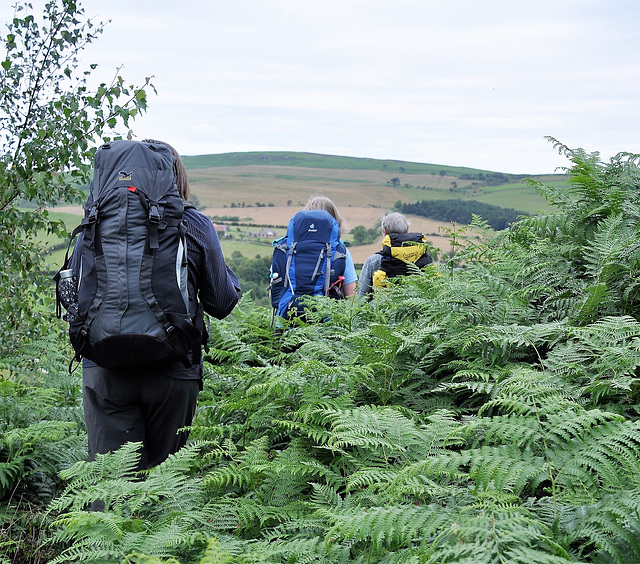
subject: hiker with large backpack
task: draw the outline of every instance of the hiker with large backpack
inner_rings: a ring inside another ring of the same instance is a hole
[[[186,443],[187,433],[180,430],[191,425],[203,379],[202,348],[206,340],[204,312],[218,319],[226,318],[238,301],[239,284],[236,276],[225,263],[219,241],[211,220],[185,203],[190,195],[187,173],[178,153],[168,144],[152,140],[139,141],[118,140],[101,146],[94,157],[94,175],[74,251],[63,267],[76,283],[77,303],[65,303],[71,341],[78,361],[82,359],[83,403],[88,437],[89,459],[93,460],[96,454],[114,451],[127,442],[142,443],[139,469],[147,469],[160,463]],[[58,299],[68,298],[68,293],[61,290],[63,280],[58,276]]]
[[[355,294],[355,287],[357,276],[351,255],[341,239],[343,220],[334,202],[324,195],[312,195],[304,208],[291,219],[285,236],[275,241],[270,276],[270,298],[275,314],[285,319],[304,316],[305,306],[305,297],[322,295],[334,298],[345,298]]]
[[[381,223],[383,237],[382,250],[368,257],[362,267],[358,283],[357,295],[371,298],[375,288],[387,286],[386,279],[398,276],[403,276],[410,273],[407,266],[410,262],[420,269],[433,261],[427,250],[426,240],[423,233],[409,233],[409,222],[404,215],[394,212],[383,217]]]

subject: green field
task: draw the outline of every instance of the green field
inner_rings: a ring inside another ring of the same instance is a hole
[[[52,272],[56,271],[62,266],[68,242],[68,238],[61,238],[43,233],[36,235],[36,240],[46,245],[50,250],[47,254],[46,261]],[[52,220],[62,220],[66,227],[67,231],[73,230],[80,221],[81,217],[79,215],[63,212],[55,211],[51,211],[50,216]]]
[[[273,247],[270,241],[255,242],[243,241],[236,239],[222,239],[221,244],[225,257],[230,257],[235,251],[239,251],[244,257],[253,258],[259,256],[263,257],[272,255]]]
[[[270,152],[266,153],[232,153],[183,157],[194,192],[203,206],[217,208],[235,206],[302,206],[311,193],[322,192],[332,198],[340,206],[359,208],[377,206],[388,209],[398,200],[411,201],[422,199],[447,199],[452,198],[471,199],[533,213],[547,207],[546,201],[531,187],[521,182],[525,175],[510,175],[468,168],[398,161],[354,158],[301,153]],[[500,174],[504,182],[494,185],[486,181],[480,181],[472,177],[488,176]],[[530,177],[545,182],[563,182],[564,175],[549,175]],[[396,186],[391,185],[392,179],[397,179]]]
[[[241,235],[260,226],[271,226],[282,234],[289,220],[305,203],[312,193],[323,193],[335,201],[345,219],[347,227],[345,234],[348,241],[348,229],[360,225],[370,228],[378,225],[381,216],[391,210],[397,201],[410,202],[421,200],[463,199],[473,200],[529,213],[548,209],[548,204],[532,187],[522,181],[523,175],[510,175],[477,169],[422,163],[289,152],[246,152],[182,157],[188,171],[194,199],[200,209],[212,217],[237,216],[241,225],[230,227],[233,238],[220,241],[226,257],[237,251],[248,257],[271,252],[270,241],[257,242],[243,239]],[[417,216],[411,218],[412,229],[435,234],[440,224]],[[531,178],[549,184],[560,184],[566,180],[563,175],[550,174]],[[73,228],[80,217],[66,212],[62,217],[69,228]],[[351,248],[356,262],[361,262],[371,249],[361,249]],[[505,182],[496,185],[478,180],[479,175],[490,178],[498,174]],[[55,251],[50,260],[55,264],[61,263],[65,251]],[[431,239],[435,246],[445,249],[445,237]]]
[[[351,157],[299,152],[245,152],[241,153],[227,153],[211,155],[189,156],[182,157],[187,169],[251,165],[299,167],[352,170],[369,170],[404,171],[411,174],[438,174],[444,170],[448,175],[457,176],[466,173],[488,172],[478,169],[402,161]]]

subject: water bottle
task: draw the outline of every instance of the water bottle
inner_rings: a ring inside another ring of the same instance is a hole
[[[77,283],[72,269],[61,270],[58,285],[58,293],[61,305],[69,312],[63,318],[70,323],[74,321],[77,316],[78,299],[77,288]]]

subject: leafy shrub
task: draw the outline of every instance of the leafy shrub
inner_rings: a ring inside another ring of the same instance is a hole
[[[86,457],[86,439],[79,399],[78,377],[67,373],[68,360],[62,355],[54,352],[62,347],[54,337],[47,340],[21,346],[15,355],[0,359],[0,472],[0,543],[6,554],[12,556],[14,562],[28,561],[43,553],[36,548],[46,538],[42,523],[46,505],[62,492],[64,485],[58,474],[63,469]]]

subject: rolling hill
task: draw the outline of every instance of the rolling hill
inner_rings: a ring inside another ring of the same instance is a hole
[[[221,241],[226,255],[238,250],[248,257],[271,252],[270,240],[245,237],[246,232],[268,227],[282,234],[291,216],[302,208],[311,194],[322,193],[334,200],[344,217],[348,228],[360,225],[370,228],[377,226],[382,215],[388,212],[397,201],[412,202],[422,200],[467,199],[532,213],[547,208],[547,202],[531,187],[522,183],[523,176],[477,169],[421,163],[293,152],[245,152],[182,157],[188,171],[194,199],[200,209],[220,223],[230,223],[230,218],[238,218],[229,228],[230,237]],[[444,223],[417,216],[409,216],[414,230],[425,232],[432,244],[444,251],[448,251],[448,239],[438,230]],[[350,248],[357,264],[379,248],[379,243]],[[563,183],[566,178],[562,175],[530,176],[547,184]],[[78,209],[58,209],[78,213]]]
[[[267,226],[282,231],[293,214],[303,206],[312,193],[322,193],[333,199],[344,216],[348,227],[360,225],[370,228],[378,225],[381,216],[392,208],[397,201],[407,202],[436,199],[468,199],[532,213],[547,207],[546,201],[531,187],[522,183],[523,175],[512,175],[476,169],[410,162],[346,157],[308,153],[278,152],[251,152],[183,157],[193,191],[201,208],[210,216],[219,218],[238,217],[240,223]],[[442,223],[417,216],[410,216],[413,229],[427,233],[431,242],[443,250],[448,250],[448,241],[438,230]],[[350,248],[355,261],[360,262],[379,248],[377,244]],[[531,177],[546,183],[561,183],[566,180],[562,174]]]

